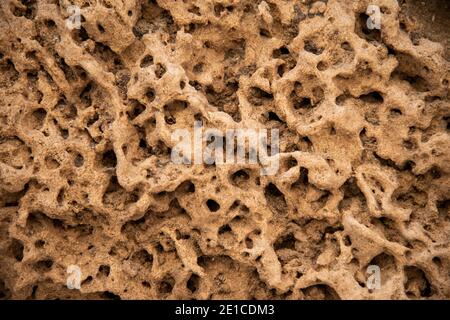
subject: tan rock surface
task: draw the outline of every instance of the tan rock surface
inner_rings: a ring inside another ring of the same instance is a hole
[[[301,0],[185,0],[1,0],[0,9],[0,299],[36,298],[209,299],[450,299],[450,179],[449,34],[450,13],[448,1],[376,0]],[[275,176],[261,176],[258,165],[178,165],[170,161],[172,131],[184,128],[192,130],[196,118],[208,128],[279,128],[281,168]],[[367,29],[365,9],[373,3],[382,9],[381,31]],[[78,265],[83,275],[80,291],[66,288],[68,266]],[[366,285],[368,264],[381,267],[381,290],[369,290]],[[80,6],[82,29],[67,29],[68,5]]]

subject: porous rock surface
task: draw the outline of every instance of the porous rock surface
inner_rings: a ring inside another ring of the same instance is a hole
[[[367,0],[263,0],[97,0],[1,0],[0,13],[0,298],[13,299],[35,298],[212,299],[450,299],[450,201],[449,98],[448,9],[446,1],[431,1],[422,8],[419,1]],[[259,165],[241,164],[213,165],[179,165],[170,161],[172,131],[184,128],[192,131],[194,120],[201,120],[205,128],[280,129],[280,168],[276,175],[261,176]],[[367,29],[365,12],[370,3],[381,7],[381,30]],[[76,264],[82,273],[80,290],[66,288],[67,267]],[[381,289],[369,290],[366,284],[368,265],[381,267]],[[69,4],[81,7],[81,28],[70,30],[66,24]],[[420,19],[431,11],[433,19]]]

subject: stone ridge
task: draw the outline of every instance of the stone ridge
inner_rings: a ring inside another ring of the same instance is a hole
[[[0,299],[116,299],[450,299],[450,154],[449,61],[445,59],[448,48],[419,35],[414,17],[403,10],[404,1],[386,0],[282,0],[100,0],[1,0],[0,13]],[[176,129],[192,129],[197,119],[207,128],[278,129],[280,133],[280,169],[276,175],[260,175],[260,164],[182,165],[171,162],[172,134]],[[366,8],[373,3],[381,9],[381,29],[368,29]],[[67,289],[67,268],[73,264],[81,270],[81,290]],[[380,266],[381,289],[368,289],[366,272],[369,265]],[[81,9],[81,28],[68,29],[69,4]],[[446,38],[450,29],[441,30]]]

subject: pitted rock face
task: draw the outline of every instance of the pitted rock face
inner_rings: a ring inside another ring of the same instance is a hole
[[[218,299],[450,299],[450,198],[449,17],[448,2],[396,0],[301,0],[198,0],[186,1],[164,0],[2,0],[0,4],[0,233],[0,298],[13,299],[31,298]],[[177,128],[192,131],[196,119],[207,129],[278,129],[280,133],[279,170],[275,175],[260,175],[260,164],[174,164],[169,156],[176,143],[170,137]],[[370,4],[380,8],[381,29],[369,29],[366,11]],[[77,266],[81,272],[80,290],[67,288],[68,269]],[[379,266],[381,278],[380,288],[368,288],[368,266]],[[70,5],[80,8],[80,28],[69,29]]]

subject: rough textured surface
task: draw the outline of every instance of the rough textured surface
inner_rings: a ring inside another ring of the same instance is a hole
[[[219,298],[262,299],[365,299],[450,299],[450,201],[449,14],[448,1],[401,1],[387,0],[357,1],[223,0],[173,1],[107,0],[1,0],[0,13],[0,298],[12,299],[29,298],[215,299]],[[279,128],[281,166],[277,176],[260,176],[258,165],[176,165],[170,162],[171,132],[178,128],[192,129],[195,118],[211,128]],[[382,30],[367,30],[365,10],[369,4],[382,7]],[[374,291],[366,289],[366,267],[372,263],[381,267],[382,288]],[[82,7],[82,29],[69,31],[65,24],[70,3]],[[81,290],[66,289],[67,266],[77,264],[82,272]]]

